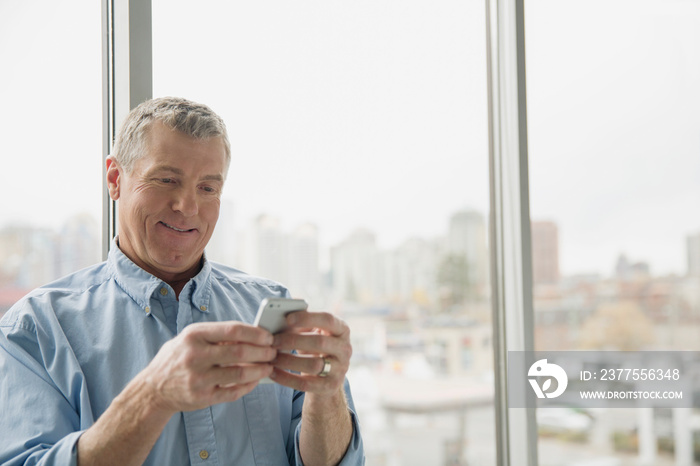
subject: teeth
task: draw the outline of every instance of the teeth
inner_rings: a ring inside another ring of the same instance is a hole
[[[190,230],[188,230],[180,229],[170,225],[164,222],[161,222],[167,227],[179,232],[185,232]]]

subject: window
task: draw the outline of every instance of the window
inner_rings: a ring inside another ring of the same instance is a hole
[[[0,2],[0,61],[3,71],[0,81],[0,99],[3,103],[3,111],[0,115],[0,152],[3,156],[3,168],[0,172],[0,198],[4,199],[0,219],[0,315],[31,289],[100,260],[102,170],[101,165],[101,47],[99,2],[74,0],[70,2]]]
[[[179,95],[208,104],[226,120],[231,137],[233,157],[219,223],[208,252],[211,258],[287,283],[293,294],[309,299],[312,308],[334,311],[352,326],[354,352],[350,378],[365,437],[368,464],[495,464],[495,431],[488,258],[488,149],[484,3],[475,1],[423,2],[354,2],[346,4],[270,2],[258,3],[206,2],[193,9],[190,2],[153,1],[153,95]],[[188,33],[173,42],[172,27],[186,23]]]
[[[697,334],[700,330],[700,280],[697,270],[700,221],[695,212],[700,204],[700,140],[699,136],[700,78],[700,1],[627,1],[587,2],[530,0],[525,2],[530,176],[536,350],[699,350]],[[555,422],[581,426],[576,432],[554,433],[540,423],[539,464],[559,464],[563,458],[597,459],[612,456],[622,461],[639,457],[650,464],[672,463],[674,444],[692,433],[688,419],[697,412],[672,414],[682,420],[672,429],[671,413],[655,409],[652,421],[646,421],[641,409],[586,412],[593,422],[577,423],[578,412],[560,411]],[[675,454],[678,464],[691,464],[692,458],[687,450]]]

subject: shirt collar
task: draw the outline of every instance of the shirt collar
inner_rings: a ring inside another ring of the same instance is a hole
[[[115,237],[112,242],[107,262],[117,283],[146,313],[150,313],[150,299],[154,292],[163,286],[165,282],[139,267],[121,251],[118,245],[118,237]],[[179,300],[189,299],[193,307],[203,312],[208,312],[210,291],[211,264],[204,254],[202,267],[197,275],[188,281],[180,294]]]

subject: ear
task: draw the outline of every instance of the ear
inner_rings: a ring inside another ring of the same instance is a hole
[[[118,164],[114,156],[111,155],[106,158],[106,176],[110,198],[115,201],[119,199],[120,195],[120,181],[122,168]]]

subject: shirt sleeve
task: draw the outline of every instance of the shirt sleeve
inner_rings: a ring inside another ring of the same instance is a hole
[[[77,442],[80,435],[80,417],[72,402],[58,388],[54,382],[54,376],[44,366],[56,361],[47,361],[45,351],[53,351],[40,343],[39,332],[27,322],[20,321],[13,324],[2,322],[0,328],[0,411],[0,464],[13,466],[26,464],[47,465],[77,465]]]
[[[349,383],[346,378],[344,385],[345,392],[348,402],[353,430],[353,434],[344,457],[339,464],[339,466],[357,466],[365,464],[365,459],[363,443],[360,428],[351,393]],[[297,466],[304,466],[300,454],[300,445],[299,441],[301,426],[301,412],[303,405],[303,395],[297,399],[295,395],[295,401],[293,404],[293,418],[296,423],[294,431],[294,460],[293,464]]]

